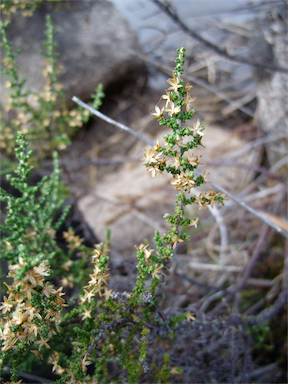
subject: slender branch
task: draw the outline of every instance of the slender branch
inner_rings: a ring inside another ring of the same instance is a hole
[[[278,72],[288,73],[288,70],[285,68],[267,64],[257,62],[243,58],[237,58],[232,56],[222,49],[203,38],[197,33],[188,28],[179,18],[175,10],[171,8],[171,4],[167,3],[163,4],[158,0],[150,0],[154,3],[179,26],[181,30],[188,34],[193,38],[198,41],[202,44],[209,49],[213,50],[215,52],[219,55],[227,59],[238,63],[247,64],[253,66],[257,68],[262,68],[267,69]]]
[[[262,167],[249,164],[239,163],[234,161],[219,160],[214,160],[203,158],[201,158],[201,162],[204,164],[212,165],[213,166],[217,166],[219,165],[225,167],[238,167],[245,168],[249,170],[252,170],[267,176],[267,177],[279,180],[283,182],[285,181],[283,177],[272,172]]]
[[[91,113],[105,121],[115,126],[121,130],[123,130],[144,141],[148,144],[154,146],[155,144],[151,141],[140,134],[136,132],[130,128],[112,119],[98,111],[83,102],[75,96],[73,96],[72,99],[74,102],[86,109],[90,111]]]
[[[176,267],[173,271],[174,275],[183,279],[187,280],[191,285],[195,285],[202,288],[206,288],[208,290],[213,290],[218,292],[219,291],[223,292],[223,294],[227,292],[226,289],[224,289],[214,286],[199,282],[198,281],[187,276],[184,268],[183,265],[176,252],[174,250],[174,255],[177,265],[181,270],[182,273],[181,274],[177,272]]]
[[[164,311],[159,307],[155,304],[153,306],[154,308],[159,314],[164,321],[165,322],[169,321],[168,320],[168,319]]]
[[[255,210],[237,197],[233,195],[229,192],[220,186],[216,183],[212,182],[210,182],[212,186],[213,186],[223,193],[236,203],[241,206],[255,216],[275,230],[284,237],[288,239],[288,233],[283,230],[277,225],[275,224],[267,218],[265,217],[260,213]],[[201,175],[198,172],[197,173],[197,174]],[[194,171],[195,173],[196,174],[196,171]]]
[[[269,232],[269,225],[265,224],[262,229],[261,233],[256,245],[251,258],[239,283],[235,289],[234,292],[238,292],[242,290],[248,278],[251,274],[255,264],[259,256],[263,246],[265,243],[265,238],[266,240]]]
[[[280,234],[286,238],[288,238],[288,233],[283,230],[277,225],[249,206],[243,201],[238,198],[216,183],[212,182],[208,180],[211,185],[227,196],[232,200],[258,218],[278,232]],[[139,139],[152,146],[157,145],[155,143],[136,132],[130,128],[124,125],[119,123],[96,110],[91,107],[73,95],[72,100],[84,108],[89,110],[93,114],[107,122],[115,126],[120,129],[125,131],[135,136]],[[196,170],[193,172],[197,175],[202,175]]]

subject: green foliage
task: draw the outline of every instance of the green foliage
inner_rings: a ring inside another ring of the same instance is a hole
[[[18,11],[20,11],[21,12],[23,17],[27,17],[32,16],[34,12],[39,6],[43,1],[44,0],[25,0],[25,2],[17,0],[2,0],[1,3],[0,8],[2,16],[3,16],[8,20],[6,21],[10,21],[12,16]],[[60,0],[46,0],[49,2],[57,2]]]
[[[60,183],[59,179],[60,173],[58,156],[56,152],[53,153],[53,159],[54,171],[49,178],[45,177],[35,186],[29,186],[29,178],[34,168],[28,164],[32,151],[26,152],[27,143],[24,138],[24,133],[18,132],[16,142],[18,146],[15,151],[18,161],[18,165],[15,171],[15,176],[8,174],[7,179],[11,184],[15,188],[20,192],[21,197],[14,197],[1,188],[0,200],[6,203],[6,216],[5,225],[0,225],[0,230],[4,232],[1,241],[1,249],[2,259],[8,261],[11,265],[16,264],[20,253],[22,257],[28,261],[31,266],[39,264],[43,259],[52,260],[54,256],[56,247],[55,236],[55,232],[61,225],[64,221],[69,208],[67,207],[59,220],[54,223],[54,217],[57,210],[63,205],[63,200],[59,199],[59,187]],[[45,256],[41,255],[45,252]]]
[[[255,346],[254,347],[257,351],[257,349],[262,350],[267,350],[272,349],[271,342],[271,337],[270,339],[271,331],[270,326],[266,324],[260,325],[256,324],[251,327],[250,331],[255,342]]]
[[[194,314],[187,312],[181,314],[167,315],[162,308],[161,292],[177,242],[188,241],[189,237],[184,231],[185,227],[192,225],[197,226],[198,219],[185,217],[184,206],[197,202],[200,208],[216,201],[223,203],[224,197],[210,192],[202,196],[187,198],[185,193],[190,193],[191,188],[205,182],[205,175],[196,177],[194,171],[199,161],[188,150],[200,143],[203,127],[196,121],[192,127],[185,128],[181,125],[195,113],[190,110],[189,85],[184,86],[180,76],[183,71],[184,59],[184,49],[180,49],[173,78],[168,80],[174,91],[165,95],[167,99],[166,108],[155,112],[159,115],[168,112],[165,123],[172,128],[172,134],[165,137],[166,146],[161,147],[159,143],[149,151],[145,150],[145,163],[149,172],[154,176],[165,171],[174,175],[171,184],[182,192],[176,196],[175,215],[165,214],[166,221],[171,225],[171,230],[161,236],[159,232],[155,231],[155,244],[157,251],[144,244],[137,245],[138,275],[132,292],[115,292],[108,288],[109,272],[110,233],[108,229],[106,242],[96,245],[93,251],[82,245],[83,241],[71,228],[63,234],[69,250],[65,252],[58,247],[55,236],[65,218],[68,208],[64,209],[59,221],[54,221],[55,214],[64,201],[60,197],[60,174],[58,156],[54,153],[54,171],[50,177],[45,177],[35,186],[29,185],[29,178],[33,169],[31,165],[31,151],[27,151],[27,144],[24,133],[18,132],[16,139],[17,146],[15,150],[18,163],[14,173],[7,177],[13,187],[17,189],[21,196],[15,197],[1,189],[0,199],[6,204],[6,221],[0,228],[3,234],[1,245],[3,259],[8,263],[11,285],[6,284],[8,291],[1,306],[2,312],[0,323],[2,350],[1,358],[4,365],[10,363],[11,380],[17,380],[17,368],[21,366],[29,370],[35,358],[38,364],[42,358],[52,366],[52,371],[60,376],[56,383],[119,382],[119,370],[121,374],[120,380],[135,384],[148,376],[153,382],[166,383],[172,375],[181,375],[181,369],[171,366],[171,346],[175,341],[176,329],[195,319]],[[49,64],[52,68],[50,79],[52,84],[55,80],[54,75],[55,56],[53,52],[53,31],[51,20],[47,19],[47,54],[51,60]],[[156,341],[162,348],[157,365],[150,365],[149,346]],[[63,287],[77,288],[80,295],[71,297],[67,305],[64,297]],[[27,353],[33,353],[33,359],[27,359]],[[164,122],[164,116],[159,116],[160,123]],[[188,137],[188,142],[184,144],[183,137]],[[100,102],[96,93],[94,101]],[[60,287],[56,290],[52,282]]]
[[[54,38],[55,34],[54,27],[51,17],[47,14],[46,19],[46,40],[43,44],[45,49],[40,52],[45,58],[45,68],[43,74],[46,79],[46,83],[43,91],[39,93],[28,90],[24,91],[24,86],[27,79],[20,79],[18,73],[18,67],[16,58],[20,51],[14,52],[12,45],[8,40],[6,31],[9,24],[8,21],[0,23],[1,45],[5,53],[3,60],[4,65],[1,69],[5,76],[6,84],[6,88],[10,89],[10,95],[7,102],[4,107],[8,113],[11,109],[17,117],[11,119],[9,123],[3,121],[1,132],[2,139],[1,146],[10,154],[15,145],[14,138],[17,131],[20,130],[25,133],[29,142],[33,144],[34,152],[38,160],[50,154],[55,149],[61,150],[66,148],[71,143],[70,137],[73,132],[87,122],[91,115],[90,111],[84,110],[78,106],[74,109],[69,111],[66,107],[65,95],[63,90],[63,86],[59,83],[58,78],[60,67],[57,63],[57,58],[59,55],[55,50],[56,43]],[[92,101],[90,106],[97,110],[100,106],[104,95],[102,85],[99,85],[91,97]]]

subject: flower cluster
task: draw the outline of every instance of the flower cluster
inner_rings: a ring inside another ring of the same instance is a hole
[[[28,0],[24,2],[20,0],[13,0],[15,1],[7,0],[2,0],[1,3],[0,7],[1,15],[3,15],[7,20],[11,20],[12,16],[18,11],[21,11],[22,16],[25,17],[30,17],[34,14],[33,13],[38,6],[41,2],[41,0]]]
[[[80,305],[88,302],[90,305],[92,297],[98,293],[100,297],[104,296],[107,301],[112,295],[112,290],[107,288],[108,282],[110,278],[108,273],[106,273],[109,269],[107,264],[109,259],[106,253],[105,246],[101,243],[97,245],[96,244],[92,258],[93,268],[93,273],[89,275],[90,279],[88,283],[84,288],[84,296],[80,297]],[[82,320],[88,317],[91,317],[91,309],[90,311],[84,309],[84,313],[82,313]]]
[[[74,230],[71,228],[69,228],[67,232],[63,231],[63,236],[67,243],[68,243],[68,247],[73,251],[77,248],[79,248],[84,240],[83,238],[79,238],[81,237],[77,235],[76,236]]]
[[[164,217],[172,229],[163,234],[155,233],[153,250],[146,242],[137,246],[138,274],[131,293],[115,292],[108,288],[109,266],[110,231],[108,229],[106,242],[95,245],[93,251],[83,245],[83,239],[70,228],[62,234],[69,246],[64,250],[58,248],[54,232],[59,229],[68,212],[66,208],[55,224],[53,217],[61,202],[59,196],[59,163],[55,154],[55,170],[50,179],[46,178],[33,187],[28,184],[32,169],[28,162],[32,153],[26,151],[27,144],[24,140],[24,134],[19,132],[16,139],[17,144],[16,153],[19,164],[15,171],[17,177],[9,177],[11,184],[21,192],[21,197],[16,198],[1,190],[0,199],[6,203],[7,216],[4,226],[0,226],[5,236],[0,242],[4,257],[9,266],[9,276],[14,282],[6,285],[8,292],[1,305],[0,336],[2,351],[0,359],[4,365],[10,364],[11,381],[18,379],[19,362],[25,364],[26,357],[33,358],[33,362],[42,359],[52,365],[52,371],[60,376],[56,383],[83,383],[112,382],[115,378],[115,372],[121,371],[121,380],[134,383],[150,379],[159,382],[167,382],[171,375],[181,374],[181,370],[170,361],[170,354],[164,351],[169,350],[176,334],[175,330],[181,322],[195,322],[196,318],[192,312],[169,315],[161,308],[162,302],[159,288],[163,285],[178,243],[189,240],[188,235],[181,229],[187,226],[197,227],[199,218],[185,217],[184,206],[194,203],[200,208],[223,202],[225,197],[210,190],[188,198],[186,194],[193,188],[206,182],[206,173],[196,178],[194,169],[200,164],[200,156],[194,155],[192,149],[201,144],[204,128],[197,119],[190,127],[183,124],[195,113],[191,106],[195,99],[189,96],[190,84],[185,85],[181,79],[184,62],[184,48],[179,53],[173,78],[168,80],[170,86],[163,98],[166,106],[161,109],[155,107],[159,123],[172,129],[172,134],[164,136],[165,146],[161,146],[159,142],[149,151],[145,150],[144,162],[153,177],[165,172],[172,174],[171,183],[178,192],[175,208],[175,215],[165,214]],[[168,336],[161,346],[161,355],[157,356],[157,364],[149,364],[151,345],[156,345],[163,335]],[[79,287],[80,295],[72,295],[65,305],[63,287]],[[63,284],[57,290],[48,278]],[[90,259],[92,264],[92,273],[86,273]],[[27,117],[24,112],[20,117],[22,125]],[[54,111],[55,120],[61,116]],[[47,73],[51,72],[48,64]]]
[[[6,313],[5,322],[0,324],[0,337],[3,342],[2,347],[2,353],[10,349],[19,347],[23,348],[23,342],[30,346],[33,343],[38,346],[38,351],[43,347],[50,348],[48,344],[49,339],[60,330],[59,326],[62,320],[61,313],[61,309],[66,306],[65,301],[62,297],[64,294],[62,291],[63,287],[56,290],[52,284],[47,281],[45,283],[45,277],[50,275],[50,267],[46,265],[45,260],[30,269],[29,263],[24,260],[23,256],[19,256],[18,264],[9,265],[9,271],[8,277],[15,279],[11,286],[5,283],[8,289],[8,296],[5,297],[0,308],[5,315]],[[32,350],[33,353],[38,354],[36,350]]]
[[[198,196],[195,195],[188,200],[185,196],[185,192],[190,193],[191,189],[199,186],[207,181],[207,175],[205,170],[202,176],[196,177],[195,170],[200,163],[201,156],[194,155],[192,150],[202,143],[202,139],[204,136],[204,128],[199,119],[195,120],[191,126],[183,125],[187,120],[191,119],[195,111],[192,107],[192,103],[195,101],[196,97],[191,97],[189,93],[192,87],[189,83],[185,85],[182,79],[185,53],[185,48],[178,49],[179,56],[176,60],[177,65],[173,74],[173,78],[166,80],[170,86],[166,92],[162,97],[166,102],[164,107],[160,108],[156,105],[155,112],[151,115],[157,117],[160,125],[166,125],[172,129],[172,134],[168,134],[164,136],[164,146],[161,146],[158,139],[156,145],[152,148],[148,150],[144,149],[145,157],[141,159],[153,178],[159,174],[163,175],[164,170],[168,173],[172,174],[173,178],[170,182],[174,187],[174,189],[181,192],[178,196],[178,206],[194,203],[198,204],[200,209],[209,205],[213,206],[213,203],[223,203],[226,199],[224,195],[214,193],[211,189],[206,194],[202,193]],[[192,224],[196,226],[198,221],[194,218],[188,225]]]
[[[48,154],[49,155],[53,149],[64,150],[70,143],[70,137],[72,133],[91,117],[91,113],[79,107],[70,111],[66,108],[65,97],[63,86],[58,80],[58,76],[62,66],[57,64],[57,58],[58,54],[55,51],[54,26],[51,17],[47,15],[46,20],[46,30],[45,34],[47,39],[43,44],[46,49],[40,53],[45,57],[45,67],[43,71],[43,75],[46,81],[42,92],[34,92],[28,89],[24,92],[23,87],[26,81],[20,79],[18,73],[18,65],[16,61],[17,54],[13,52],[12,45],[8,40],[6,31],[10,20],[5,22],[0,23],[1,46],[2,46],[5,54],[2,60],[3,65],[0,69],[5,75],[5,86],[9,91],[9,95],[4,106],[6,121],[9,115],[14,117],[4,123],[0,130],[1,146],[8,153],[10,154],[15,145],[14,135],[18,130],[26,134],[30,141],[34,142],[34,148],[37,152],[37,157],[41,158]],[[94,93],[91,97],[93,101],[90,105],[96,110],[100,107],[103,96],[103,88],[100,84]],[[8,13],[8,7],[7,3],[4,7]],[[13,114],[8,114],[9,111],[13,111]],[[42,0],[38,0],[38,5],[40,4]]]

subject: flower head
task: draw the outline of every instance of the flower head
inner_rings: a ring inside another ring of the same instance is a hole
[[[195,97],[191,98],[189,94],[190,93],[186,93],[185,100],[184,99],[184,104],[186,107],[186,111],[188,112],[190,111],[192,107],[192,103],[196,100],[197,97]]]
[[[87,370],[87,366],[93,363],[91,361],[87,361],[87,355],[85,355],[83,359],[81,361],[81,366],[83,371],[86,372]]]
[[[158,118],[162,117],[164,109],[163,107],[160,111],[160,108],[157,106],[155,106],[155,112],[153,113],[151,113],[151,115],[156,117],[157,118]]]
[[[181,84],[179,84],[179,79],[176,77],[174,77],[169,79],[168,78],[167,83],[172,86],[168,88],[168,90],[172,90],[176,93],[178,93],[178,89],[183,87],[183,85]]]
[[[173,101],[172,103],[171,101],[170,105],[171,105],[170,109],[165,109],[165,111],[167,111],[169,116],[171,117],[175,114],[179,113],[181,111],[181,107],[179,106],[175,106]]]

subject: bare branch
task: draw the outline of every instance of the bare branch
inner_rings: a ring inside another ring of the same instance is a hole
[[[213,159],[201,158],[202,164],[206,164],[214,166],[232,167],[236,167],[245,168],[249,170],[252,170],[257,172],[263,174],[268,177],[274,179],[284,182],[284,177],[283,177],[264,168],[259,166],[250,165],[252,164],[239,163],[235,161],[229,161],[231,160],[226,161],[225,159],[221,160],[222,159],[216,160]]]
[[[136,132],[130,128],[112,119],[98,111],[91,107],[87,104],[83,102],[75,96],[73,96],[72,99],[74,102],[86,109],[90,111],[91,113],[105,121],[115,126],[119,129],[128,132],[134,136],[150,145],[154,146],[155,144],[151,141],[140,134]]]

